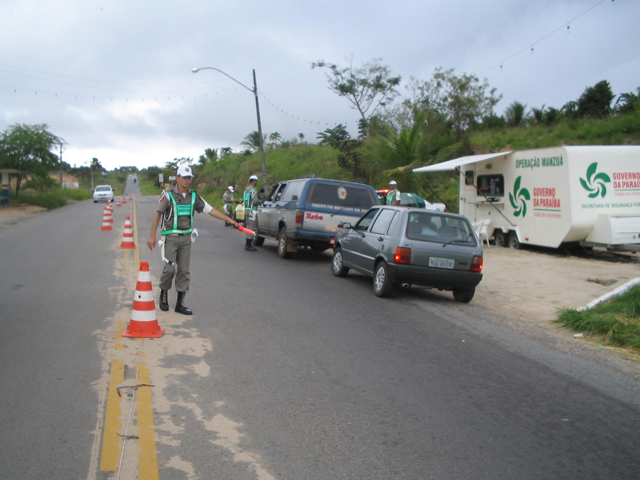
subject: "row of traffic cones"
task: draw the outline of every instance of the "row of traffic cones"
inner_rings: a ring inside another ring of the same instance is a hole
[[[158,338],[163,335],[164,331],[159,325],[152,291],[151,276],[148,262],[144,261],[140,263],[140,268],[135,292],[130,322],[126,330],[122,335],[123,337],[144,338]],[[127,216],[125,222],[124,231],[120,248],[125,249],[135,249],[131,217]],[[113,208],[109,200],[103,214],[102,230],[107,231],[112,230],[111,224],[113,223],[112,213]],[[116,206],[120,206],[120,197],[117,197],[117,201]],[[130,192],[128,200],[132,201],[132,195]],[[123,202],[126,203],[126,196],[123,196]]]

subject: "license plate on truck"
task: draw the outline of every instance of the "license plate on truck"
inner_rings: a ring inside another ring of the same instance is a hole
[[[455,261],[452,259],[447,259],[435,257],[430,257],[429,260],[428,266],[431,267],[439,268],[452,269],[454,268]]]

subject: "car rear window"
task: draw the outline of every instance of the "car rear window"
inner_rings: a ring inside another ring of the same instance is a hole
[[[443,215],[438,215],[427,213],[415,212],[409,214],[407,225],[407,237],[411,239],[427,241],[439,243],[448,243],[464,245],[475,246],[476,242],[473,232],[468,222],[461,218]]]
[[[331,183],[314,182],[310,185],[307,201],[312,208],[321,208],[364,213],[372,206],[376,204],[374,196],[374,191],[369,188],[345,184],[343,185]]]
[[[111,187],[107,186],[98,186],[97,188],[96,186],[96,191],[111,191]]]

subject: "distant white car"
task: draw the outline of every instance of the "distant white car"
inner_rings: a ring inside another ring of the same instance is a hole
[[[108,202],[109,200],[114,201],[114,193],[112,187],[109,185],[98,185],[95,189],[93,195],[93,203],[102,202]]]

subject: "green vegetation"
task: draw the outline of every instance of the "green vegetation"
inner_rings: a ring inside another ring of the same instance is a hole
[[[557,323],[573,331],[587,333],[598,342],[608,345],[623,347],[629,347],[640,352],[640,287],[634,287],[626,293],[586,311],[580,312],[570,309],[560,311]]]
[[[12,192],[10,196],[10,203],[13,205],[19,205],[23,204],[40,206],[50,210],[67,205],[68,201],[79,201],[93,198],[91,191],[76,189],[69,189],[53,188],[46,191],[23,190],[18,197]]]

